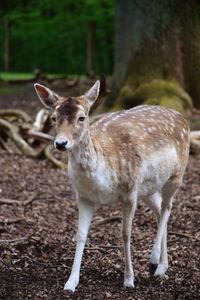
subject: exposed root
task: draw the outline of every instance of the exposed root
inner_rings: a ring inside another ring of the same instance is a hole
[[[200,131],[191,131],[190,135],[191,139],[190,144],[190,151],[193,155],[194,154],[200,153]]]
[[[31,122],[31,118],[28,114],[21,110],[17,109],[1,109],[0,112],[0,117],[2,118],[11,117],[15,117],[22,120],[23,121],[27,123],[30,123]]]
[[[52,145],[48,145],[45,149],[44,152],[47,159],[53,163],[53,165],[61,169],[65,169],[65,170],[67,169],[67,165],[58,160],[53,156],[51,152],[52,148]]]
[[[46,133],[34,131],[33,130],[29,130],[27,133],[27,137],[34,138],[35,140],[39,140],[44,142],[51,141],[54,139],[53,136],[50,135]]]
[[[36,151],[22,138],[18,132],[18,127],[1,118],[0,119],[0,127],[4,129],[8,135],[10,139],[11,139],[21,152],[23,154],[29,157],[38,157],[41,151]]]

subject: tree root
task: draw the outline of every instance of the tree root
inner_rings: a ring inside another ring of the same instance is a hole
[[[200,153],[200,131],[191,131],[190,135],[191,139],[190,144],[190,151],[193,155],[194,154]]]
[[[15,144],[22,153],[23,154],[30,157],[37,157],[38,155],[34,149],[30,147],[28,143],[18,134],[18,129],[16,126],[1,118],[0,119],[0,125],[7,133],[9,137]]]
[[[23,121],[27,123],[30,123],[31,122],[31,118],[28,114],[21,110],[17,109],[1,109],[0,112],[0,117],[2,118],[9,117],[13,117],[13,116],[17,118],[17,119],[21,119]]]
[[[53,156],[51,152],[52,148],[52,145],[48,145],[45,149],[44,152],[47,159],[52,162],[54,166],[58,167],[58,168],[66,170],[67,169],[67,165],[58,160]]]
[[[53,136],[50,135],[46,133],[34,131],[33,130],[29,130],[27,133],[27,137],[34,138],[35,140],[39,140],[44,142],[51,141],[54,139]]]

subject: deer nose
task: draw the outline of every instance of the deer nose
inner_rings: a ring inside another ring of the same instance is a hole
[[[68,142],[67,140],[63,141],[60,141],[62,142],[56,141],[55,140],[55,144],[54,142],[56,149],[61,150],[61,151],[66,149],[66,146]]]

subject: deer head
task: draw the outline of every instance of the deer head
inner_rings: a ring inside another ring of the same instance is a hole
[[[90,108],[96,100],[99,94],[100,83],[98,80],[86,94],[79,97],[62,97],[58,95],[48,88],[44,86],[37,83],[34,86],[37,93],[41,102],[45,108],[52,111],[51,118],[53,123],[55,123],[56,133],[54,144],[55,148],[59,150],[67,150],[71,149],[79,143],[82,139],[88,130],[89,126],[89,114]]]

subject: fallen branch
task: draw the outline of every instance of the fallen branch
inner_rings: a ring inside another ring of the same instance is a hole
[[[101,250],[105,251],[107,249],[121,249],[124,247],[120,246],[111,246],[101,245],[97,247],[85,247],[85,250],[90,251],[95,251],[93,250],[97,251],[97,250],[101,251]]]
[[[195,154],[200,153],[200,131],[196,130],[198,131],[191,131],[190,134],[190,139],[191,137],[190,144],[190,152]]]
[[[198,196],[194,196],[193,199],[196,200],[200,200],[200,195],[196,195]]]
[[[32,203],[36,198],[37,194],[38,194],[36,190],[28,199],[24,201],[20,201],[12,199],[5,199],[7,198],[0,199],[0,204],[5,204],[10,205],[14,204],[27,206],[27,205]]]
[[[0,240],[0,246],[3,247],[8,247],[9,249],[11,243],[12,245],[13,246],[18,245],[26,241],[29,241],[32,237],[35,234],[33,233],[32,233],[27,236],[19,238],[13,239]]]
[[[21,119],[22,120],[27,123],[30,123],[31,122],[31,118],[28,114],[21,110],[17,109],[1,109],[0,112],[0,117],[12,117],[14,116]]]
[[[192,237],[188,234],[178,232],[172,231],[168,231],[168,234],[179,236],[184,237],[190,238]]]
[[[25,218],[16,218],[12,219],[5,219],[1,220],[0,218],[0,224],[7,225],[8,225],[21,222],[25,220]]]
[[[29,157],[33,157],[33,158],[37,157],[41,154],[42,150],[40,149],[37,151],[36,151],[20,136],[18,132],[18,128],[14,125],[5,120],[0,118],[0,126],[5,129],[7,133],[10,138],[15,144],[21,152],[23,154]]]
[[[0,239],[0,244],[9,243],[15,243],[15,242],[27,240],[29,237],[24,237],[16,239],[1,240]]]
[[[46,133],[34,131],[33,130],[29,130],[27,133],[27,137],[28,137],[38,140],[46,142],[48,141],[52,141],[54,139],[53,136],[50,135]]]
[[[108,223],[115,222],[120,222],[122,218],[118,216],[113,216],[115,217],[111,217],[103,219],[103,220],[96,223],[95,226],[100,226]]]
[[[5,199],[0,199],[0,204],[5,204],[9,205],[16,204],[20,204],[20,202],[16,200],[10,199],[3,198]]]
[[[32,203],[36,198],[38,194],[38,193],[36,190],[27,200],[22,202],[23,205],[26,206]]]

